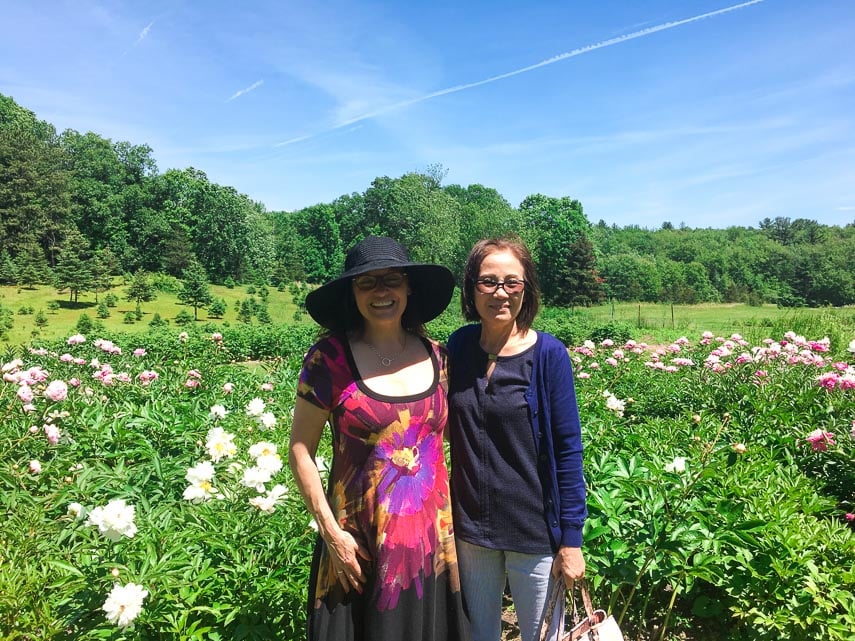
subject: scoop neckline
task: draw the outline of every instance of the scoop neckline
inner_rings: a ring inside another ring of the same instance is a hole
[[[369,398],[389,403],[407,403],[422,400],[431,396],[434,392],[439,382],[439,366],[435,352],[430,341],[426,337],[417,336],[427,351],[433,368],[433,378],[430,384],[424,391],[404,396],[391,396],[380,393],[369,387],[365,382],[353,356],[349,339],[344,337],[345,356],[352,375],[358,389]]]

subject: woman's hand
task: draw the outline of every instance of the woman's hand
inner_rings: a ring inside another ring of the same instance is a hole
[[[350,533],[339,528],[337,532],[331,535],[325,540],[330,553],[332,564],[338,579],[346,592],[353,588],[361,594],[366,578],[359,560],[361,559],[370,560],[370,555],[364,547],[358,544]]]
[[[568,589],[572,589],[575,580],[584,579],[585,571],[585,562],[580,548],[562,546],[556,555],[553,563],[552,574],[556,577],[563,577],[565,585]]]

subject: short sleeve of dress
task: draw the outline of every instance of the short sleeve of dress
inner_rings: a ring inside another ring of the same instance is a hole
[[[322,409],[331,410],[333,404],[332,395],[332,357],[330,352],[334,347],[331,340],[325,339],[317,343],[311,347],[304,360],[297,389],[297,397],[305,400]]]

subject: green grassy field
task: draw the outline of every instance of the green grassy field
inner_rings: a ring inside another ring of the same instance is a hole
[[[696,334],[707,330],[719,333],[730,333],[735,330],[756,337],[772,328],[804,328],[806,320],[828,321],[831,316],[843,327],[855,330],[855,308],[789,309],[772,305],[750,306],[743,304],[715,304],[679,305],[644,303],[615,303],[574,310],[599,323],[614,321],[626,323],[638,330],[638,338],[670,340],[682,334]],[[82,294],[78,303],[69,303],[67,294],[59,294],[53,287],[41,286],[31,290],[0,286],[0,306],[14,312],[14,326],[0,344],[23,344],[34,338],[35,314],[19,315],[20,307],[31,307],[37,312],[43,309],[49,322],[37,336],[44,338],[56,338],[71,335],[82,312],[102,322],[107,330],[129,332],[145,332],[155,312],[175,327],[175,317],[183,308],[192,312],[192,308],[182,305],[174,294],[159,292],[156,300],[142,304],[143,319],[130,325],[124,322],[126,312],[135,310],[135,303],[124,300],[125,286],[117,285],[112,291],[120,300],[108,319],[97,319],[97,307],[94,294]],[[249,297],[245,285],[231,289],[221,286],[211,285],[212,295],[226,301],[227,311],[222,319],[209,319],[206,309],[199,309],[199,323],[211,321],[218,324],[238,322],[235,304]],[[307,316],[295,322],[294,314],[297,309],[289,294],[269,287],[268,307],[273,323],[312,323]],[[61,306],[58,310],[50,312],[48,306],[53,300]],[[456,296],[451,305],[456,311],[458,304]]]
[[[580,310],[597,322],[619,321],[657,335],[674,330],[693,333],[707,330],[720,333],[731,333],[735,328],[758,329],[784,326],[798,318],[801,324],[806,317],[822,318],[831,315],[845,326],[855,327],[855,308],[780,308],[774,305],[753,306],[737,303],[724,303],[688,305],[680,305],[645,303],[614,303]]]
[[[129,332],[144,332],[149,328],[149,324],[155,313],[175,327],[175,317],[183,309],[192,313],[192,307],[182,305],[174,294],[159,292],[156,300],[141,305],[144,319],[128,325],[124,321],[126,312],[135,310],[136,304],[124,299],[125,286],[117,286],[111,292],[119,298],[117,305],[110,309],[111,317],[104,319],[97,319],[97,307],[94,294],[81,294],[77,303],[69,302],[67,294],[60,294],[52,287],[40,286],[33,290],[4,286],[0,290],[0,306],[14,313],[14,326],[0,344],[23,344],[34,338],[32,332],[36,329],[35,316],[40,309],[45,312],[49,323],[40,332],[38,336],[44,338],[56,338],[74,334],[74,328],[81,314],[85,313],[93,320],[99,320],[107,330]],[[209,319],[206,309],[200,309],[198,315],[200,323],[211,321],[218,324],[239,322],[235,304],[248,297],[245,285],[231,289],[221,286],[211,285],[210,289],[214,297],[225,299],[227,310],[222,319]],[[294,313],[297,309],[288,292],[281,292],[269,287],[268,308],[273,323],[294,323]],[[23,307],[32,307],[36,313],[23,315],[18,312]],[[48,306],[53,300],[61,306],[57,311],[49,311]],[[302,322],[312,322],[307,316]],[[101,294],[98,300],[103,300],[105,294]]]

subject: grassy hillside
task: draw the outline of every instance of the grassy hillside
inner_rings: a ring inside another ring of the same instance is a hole
[[[771,305],[717,304],[681,305],[642,303],[616,303],[588,308],[576,308],[573,313],[589,318],[593,324],[623,323],[635,329],[634,336],[641,340],[672,340],[680,335],[705,331],[728,335],[735,330],[753,338],[762,338],[772,329],[787,331],[791,329],[804,334],[828,333],[828,326],[840,328],[847,342],[855,335],[855,308],[787,309]],[[182,309],[192,313],[192,308],[181,304],[175,294],[159,292],[156,300],[142,304],[143,319],[130,325],[124,322],[126,313],[135,309],[135,303],[124,300],[125,288],[118,280],[112,293],[120,299],[108,319],[97,319],[97,305],[93,294],[81,295],[78,303],[69,303],[67,294],[58,294],[53,287],[41,286],[32,290],[0,286],[0,307],[13,312],[14,326],[0,344],[24,344],[33,338],[36,312],[43,309],[49,323],[37,335],[42,338],[70,336],[81,314],[85,313],[94,320],[100,320],[106,329],[127,332],[146,332],[155,313],[178,330],[175,318]],[[239,323],[235,306],[250,296],[245,285],[233,288],[211,285],[213,296],[226,300],[227,311],[222,319],[210,319],[206,309],[199,309],[199,323],[213,322],[219,325]],[[312,323],[307,315],[295,320],[297,308],[288,292],[269,288],[268,309],[273,323]],[[462,323],[456,295],[443,319],[448,333]],[[19,313],[22,307],[32,308],[35,313],[23,315]],[[54,301],[60,308],[51,312],[48,305]]]
[[[69,302],[67,294],[58,294],[54,287],[40,286],[32,290],[3,285],[0,289],[0,307],[13,311],[14,326],[1,343],[20,344],[31,340],[36,329],[35,316],[42,309],[48,320],[47,326],[40,330],[39,337],[54,338],[70,335],[81,314],[86,313],[92,320],[100,320],[106,329],[130,332],[146,332],[155,313],[175,327],[175,317],[183,309],[192,313],[192,307],[182,305],[174,294],[159,292],[156,300],[141,305],[143,320],[128,325],[124,321],[127,312],[135,310],[136,303],[124,300],[125,286],[117,286],[111,292],[120,299],[115,307],[110,308],[110,318],[97,319],[97,307],[94,294],[81,294],[77,303]],[[222,319],[210,319],[206,309],[199,309],[199,323],[211,321],[219,324],[239,322],[235,304],[249,297],[246,286],[239,286],[232,289],[221,286],[211,285],[211,291],[214,297],[225,299],[227,310]],[[297,308],[288,292],[281,292],[269,287],[268,308],[273,323],[293,323]],[[34,314],[20,314],[21,308],[33,308]],[[52,311],[48,307],[51,302],[59,303],[59,309]],[[300,322],[312,322],[307,316]],[[100,294],[99,300],[104,300],[104,294]]]

